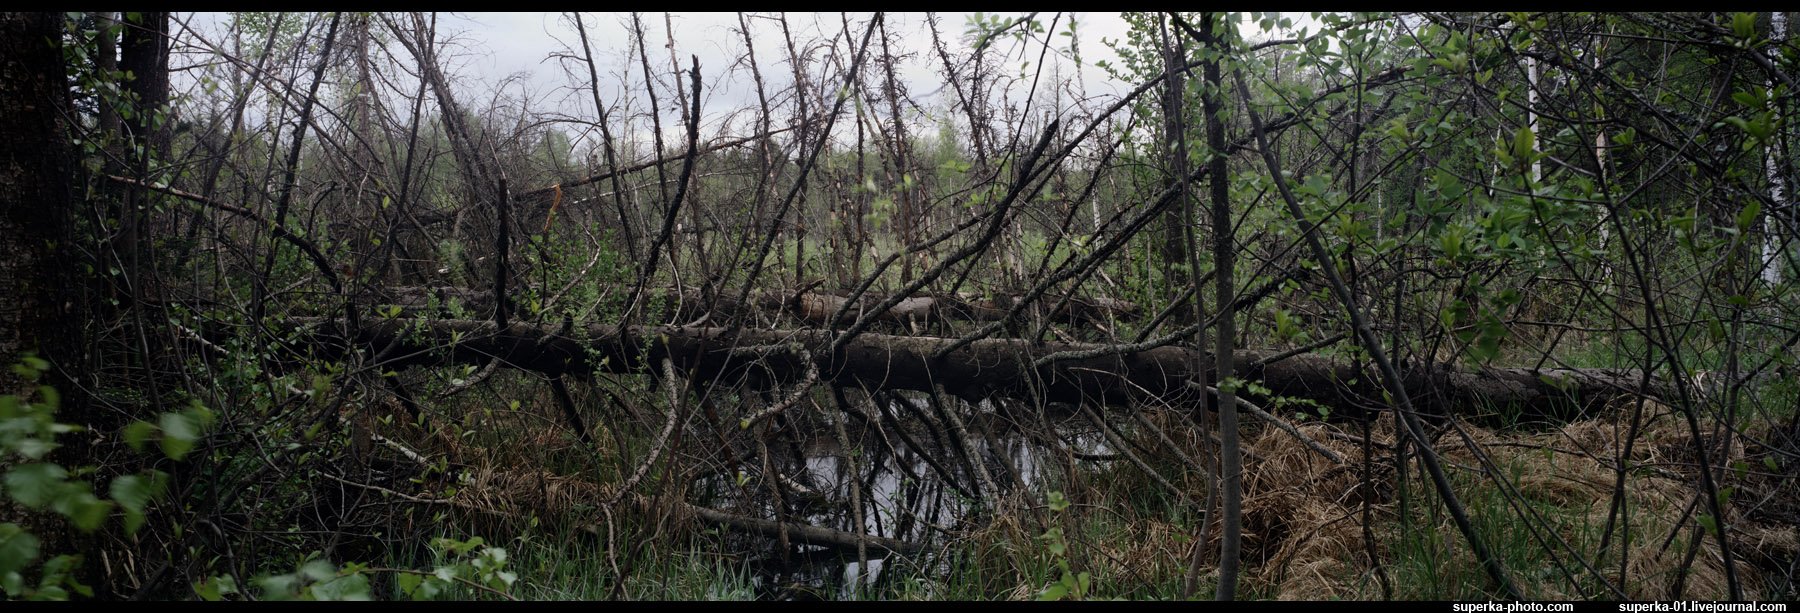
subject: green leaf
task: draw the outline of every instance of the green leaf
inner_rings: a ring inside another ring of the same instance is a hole
[[[1759,201],[1753,200],[1741,210],[1736,219],[1738,229],[1741,231],[1747,231],[1761,213],[1761,206]]]
[[[1445,227],[1439,237],[1439,246],[1445,257],[1454,260],[1462,256],[1465,230],[1459,225],[1451,225]]]
[[[1718,532],[1718,527],[1716,521],[1711,515],[1699,514],[1695,517],[1709,535],[1716,535]]]
[[[46,454],[55,449],[57,445],[50,441],[45,439],[33,438],[27,438],[17,442],[15,448],[18,453],[31,460],[37,460],[42,458]]]
[[[17,572],[8,571],[0,574],[0,587],[7,595],[12,596],[22,595],[24,588],[24,584],[23,577]]]
[[[223,595],[240,593],[232,576],[224,576],[208,578],[194,584],[194,589],[197,595],[206,601],[213,602],[222,600]]]
[[[1478,362],[1487,362],[1498,356],[1500,346],[1506,335],[1506,330],[1503,324],[1495,317],[1490,314],[1483,317],[1478,325],[1479,331],[1470,350],[1471,357]]]
[[[161,442],[162,449],[166,456],[172,459],[181,460],[192,449],[199,434],[198,429],[192,418],[186,415],[177,413],[164,413],[159,420],[163,435]]]
[[[90,492],[82,491],[66,497],[58,501],[58,511],[69,517],[74,525],[83,532],[90,532],[99,528],[112,511],[114,503],[100,499]]]
[[[401,594],[412,599],[418,599],[419,588],[424,579],[421,575],[410,573],[401,573],[395,576],[395,580]]]
[[[299,571],[299,575],[304,578],[311,581],[322,581],[336,577],[337,573],[336,569],[328,562],[322,559],[313,559],[302,566]]]
[[[162,483],[157,480],[148,479],[135,475],[126,475],[114,479],[109,486],[109,496],[126,510],[125,527],[128,533],[135,533],[144,521],[145,505],[160,493]]]
[[[124,428],[122,435],[124,439],[134,451],[142,452],[145,444],[156,430],[156,426],[146,421],[138,420]]]
[[[1515,159],[1527,161],[1531,160],[1535,151],[1535,133],[1530,126],[1522,126],[1517,131],[1514,138],[1512,155]]]
[[[1737,38],[1747,40],[1753,37],[1755,33],[1755,24],[1756,18],[1754,13],[1746,12],[1733,13],[1732,22],[1732,29],[1733,33]]]
[[[55,500],[66,482],[68,472],[59,465],[47,463],[36,463],[16,467],[6,475],[5,481],[8,491],[16,501],[30,508],[41,508]]]
[[[203,430],[212,426],[216,419],[216,414],[211,410],[196,400],[191,405],[183,414],[196,422],[199,428]]]
[[[337,578],[314,585],[311,589],[313,598],[320,601],[366,601],[371,599],[368,580],[366,576],[360,573],[353,573],[346,576]]]
[[[25,531],[15,523],[0,524],[0,575],[6,575],[9,579],[16,575],[17,571],[24,569],[37,558],[41,541],[35,536]],[[18,591],[9,585],[5,591],[12,593]]]
[[[1406,123],[1400,119],[1395,119],[1389,123],[1386,133],[1400,140],[1410,140],[1410,135]]]
[[[292,600],[296,598],[296,592],[299,587],[300,578],[293,574],[287,574],[255,578],[260,591],[262,599],[274,601],[285,600]]]

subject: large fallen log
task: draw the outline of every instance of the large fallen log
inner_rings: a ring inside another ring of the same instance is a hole
[[[1179,403],[1195,398],[1187,383],[1212,365],[1210,354],[1174,345],[1133,352],[1105,345],[998,339],[979,340],[934,361],[932,354],[955,339],[864,334],[832,353],[833,331],[809,329],[775,330],[664,326],[623,327],[599,325],[558,328],[516,323],[497,331],[492,321],[399,318],[366,323],[348,336],[384,368],[486,363],[497,358],[503,366],[552,374],[595,372],[644,373],[665,358],[697,381],[734,380],[749,373],[797,382],[815,367],[820,380],[870,389],[931,391],[935,386],[970,401],[998,396],[1051,402],[1119,405],[1154,398]],[[1493,368],[1470,369],[1440,364],[1407,369],[1406,382],[1426,410],[1476,417],[1505,415],[1507,419],[1566,419],[1635,392],[1640,375],[1634,370]],[[1303,354],[1260,365],[1259,361],[1275,352],[1247,350],[1236,353],[1238,363],[1251,365],[1238,376],[1266,387],[1272,396],[1310,400],[1331,408],[1334,414],[1354,414],[1361,406],[1383,406],[1380,384],[1365,368],[1348,360]],[[330,360],[334,339],[346,337],[338,319],[294,319],[295,340]],[[1656,383],[1646,393],[1662,397],[1665,386]]]
[[[1018,296],[1003,296],[992,298],[920,294],[906,298],[877,317],[877,321],[899,324],[929,325],[941,320],[992,321],[1000,319]],[[493,309],[492,290],[444,286],[440,287],[396,286],[381,289],[377,301],[398,306],[409,316],[432,315],[434,305],[442,314],[453,300],[472,312],[487,312]],[[809,291],[794,293],[765,291],[752,294],[748,308],[770,312],[785,311],[808,325],[821,327],[848,302],[847,292]],[[663,288],[652,293],[664,310],[650,314],[657,318],[694,321],[704,314],[699,311],[710,304],[722,315],[742,314],[747,307],[736,302],[730,291],[710,299],[698,290]],[[1139,317],[1139,309],[1131,302],[1101,297],[1075,297],[1050,316],[1052,320],[1071,325],[1078,325],[1113,318],[1132,322]],[[886,295],[867,293],[860,296],[835,325],[848,325],[869,310],[876,308]]]

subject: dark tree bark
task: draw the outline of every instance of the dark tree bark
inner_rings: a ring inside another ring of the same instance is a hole
[[[103,75],[110,75],[119,69],[118,62],[118,43],[117,30],[113,28],[117,23],[118,15],[112,11],[89,13],[89,19],[101,30],[96,39],[96,50],[94,61],[96,71]],[[120,132],[121,121],[118,113],[111,100],[102,100],[97,106],[97,122],[101,134],[116,134]],[[118,166],[109,159],[109,170],[117,174],[124,174],[128,171]]]
[[[1210,56],[1202,68],[1206,87],[1203,101],[1208,152],[1212,154],[1208,179],[1213,210],[1214,264],[1216,268],[1216,307],[1220,314],[1215,335],[1215,379],[1218,383],[1221,449],[1222,533],[1220,572],[1216,600],[1235,600],[1241,562],[1243,471],[1235,389],[1229,383],[1234,376],[1234,344],[1236,332],[1233,290],[1234,284],[1234,254],[1227,160],[1223,153],[1226,142],[1221,114],[1222,110],[1220,64],[1218,56]],[[1215,21],[1224,17],[1208,13],[1202,15],[1202,41],[1211,51],[1221,54],[1228,52],[1225,44],[1216,37]],[[1196,287],[1196,302],[1200,290]]]
[[[168,37],[169,12],[145,12],[136,14],[137,19],[126,18],[120,49],[119,67],[132,75],[124,88],[135,96],[134,112],[127,122],[132,132],[134,144],[144,145],[147,151],[164,151],[169,141],[169,131],[161,126],[153,119],[153,113],[168,102],[170,83],[168,73],[169,48]]]
[[[71,155],[63,121],[71,114],[61,47],[62,21],[59,13],[0,13],[0,363],[15,364],[23,352],[34,352],[60,366],[79,362],[77,301],[70,299],[73,282],[66,257],[72,232]],[[7,369],[0,369],[0,393],[18,393],[23,383]]]
[[[350,336],[386,367],[482,364],[495,359],[505,366],[553,375],[594,372],[642,373],[666,357],[691,378],[733,380],[754,367],[797,382],[817,367],[819,380],[854,387],[944,392],[971,400],[997,396],[1025,398],[1037,395],[1050,402],[1126,405],[1149,394],[1178,402],[1192,398],[1187,384],[1213,368],[1212,354],[1172,345],[1129,351],[1104,344],[1038,343],[1017,339],[988,339],[972,342],[937,360],[931,357],[956,339],[863,333],[832,352],[835,336],[830,330],[771,330],[665,326],[537,326],[515,322],[497,333],[493,321],[398,319],[365,323]],[[1402,381],[1419,398],[1420,408],[1443,413],[1455,411],[1479,422],[1502,422],[1493,415],[1470,413],[1484,406],[1510,407],[1529,418],[1565,419],[1604,407],[1608,401],[1636,390],[1639,375],[1631,370],[1518,368],[1471,370],[1441,364],[1408,370]],[[1240,380],[1263,383],[1274,395],[1315,401],[1332,408],[1333,416],[1355,415],[1359,406],[1378,405],[1383,391],[1380,378],[1353,362],[1314,355],[1269,359],[1275,353],[1241,349],[1233,353]],[[342,336],[338,319],[296,318],[286,324],[311,333],[313,350],[328,354]],[[1648,394],[1663,395],[1665,386],[1653,385]],[[801,360],[802,350],[814,363]]]
[[[125,142],[130,172],[141,181],[149,181],[150,162],[168,150],[170,135],[161,113],[169,99],[168,61],[169,57],[168,28],[169,12],[126,13],[120,47],[119,67],[131,76],[124,84],[124,90],[132,95],[132,110],[124,123],[129,132]],[[143,190],[129,189],[125,195],[123,210],[119,210],[120,232],[115,254],[133,282],[150,278],[142,273],[142,264],[148,260],[144,237],[150,234],[147,195]],[[127,291],[121,303],[128,304],[140,297],[138,291]]]
[[[49,384],[61,392],[62,402],[57,421],[83,423],[86,403],[81,387],[70,383],[83,360],[78,296],[68,255],[73,250],[72,155],[64,121],[72,113],[62,49],[62,13],[0,13],[0,394],[29,395],[37,384]],[[54,550],[73,551],[72,535],[46,514],[30,514],[13,507],[10,497],[0,497],[0,521],[18,521]],[[47,380],[25,381],[9,368],[32,352],[52,364]],[[56,452],[64,457],[81,455],[79,442]]]
[[[1187,162],[1186,127],[1182,117],[1186,84],[1184,72],[1175,69],[1185,61],[1185,48],[1167,40],[1165,31],[1164,52],[1165,65],[1169,72],[1161,102],[1163,107],[1163,154],[1170,175],[1169,184],[1181,183],[1183,187],[1182,206],[1169,208],[1163,215],[1163,235],[1160,250],[1165,292],[1168,301],[1182,301],[1194,275],[1200,274],[1193,266],[1192,234],[1196,231],[1190,207],[1191,198],[1186,192]],[[1176,309],[1172,318],[1175,323],[1183,325],[1198,321],[1198,313],[1190,309]]]

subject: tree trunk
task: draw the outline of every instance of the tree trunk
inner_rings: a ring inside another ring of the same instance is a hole
[[[123,29],[119,67],[132,76],[123,84],[126,91],[134,94],[133,111],[125,123],[131,133],[125,141],[130,170],[139,180],[148,182],[151,161],[167,150],[170,138],[162,109],[167,103],[169,95],[168,58],[168,12],[145,12],[127,15]],[[125,195],[123,210],[119,212],[120,234],[115,253],[132,284],[151,277],[142,273],[142,266],[149,258],[144,238],[150,235],[147,195],[143,190],[129,189]],[[142,287],[128,289],[121,303],[129,304],[142,296]]]
[[[29,395],[39,383],[53,386],[63,394],[57,421],[83,423],[84,389],[71,381],[83,360],[77,297],[71,262],[74,205],[71,190],[72,157],[63,121],[72,114],[62,49],[63,19],[61,13],[6,13],[0,13],[0,394]],[[0,497],[0,522],[18,522],[41,538],[51,551],[74,551],[73,535],[48,513],[27,513],[15,507],[10,497]],[[51,362],[47,380],[26,381],[8,368],[30,353]],[[79,443],[57,451],[63,457],[80,456]],[[11,453],[0,457],[0,466],[12,462]],[[92,583],[92,574],[80,577]]]
[[[1184,193],[1182,197],[1183,206],[1168,208],[1164,215],[1161,248],[1165,300],[1185,300],[1184,296],[1198,270],[1192,268],[1190,245],[1195,228],[1188,226],[1194,219],[1188,215],[1190,196]],[[1178,145],[1186,139],[1185,126],[1179,119],[1186,85],[1182,73],[1173,69],[1178,61],[1185,61],[1185,57],[1177,57],[1176,45],[1168,40],[1164,29],[1164,65],[1171,71],[1164,87],[1163,105],[1163,154],[1170,173],[1169,183],[1182,182],[1187,175],[1186,148]],[[1190,324],[1197,315],[1192,309],[1177,309],[1171,318],[1178,325]]]
[[[0,13],[0,362],[11,366],[26,352],[35,352],[60,367],[79,362],[75,308],[79,301],[70,298],[72,283],[68,258],[73,207],[69,176],[71,163],[63,122],[71,113],[61,47],[63,21],[58,13]],[[0,369],[0,393],[20,393],[24,384],[7,369]]]
[[[1233,296],[1234,276],[1234,250],[1229,192],[1230,177],[1224,152],[1226,143],[1221,115],[1223,105],[1219,59],[1214,55],[1204,64],[1203,73],[1207,88],[1203,98],[1210,168],[1208,179],[1213,210],[1213,229],[1217,310],[1219,314],[1215,338],[1215,380],[1219,391],[1219,428],[1221,444],[1220,490],[1223,494],[1220,577],[1215,596],[1218,601],[1235,600],[1241,559],[1243,474],[1234,379],[1235,300]],[[1206,12],[1202,26],[1203,42],[1211,52],[1222,54],[1228,51],[1214,30],[1216,15]],[[1195,301],[1199,302],[1200,289],[1195,287]]]
[[[1192,397],[1185,384],[1213,368],[1211,353],[1171,345],[1129,352],[1109,345],[1074,343],[1035,343],[1018,339],[987,339],[974,342],[936,361],[930,356],[957,339],[863,333],[832,355],[833,331],[807,329],[769,330],[708,327],[594,325],[569,329],[514,323],[497,333],[492,321],[399,318],[366,323],[352,334],[353,345],[371,352],[386,368],[483,364],[496,358],[504,366],[554,375],[585,372],[642,373],[665,357],[691,378],[732,381],[753,366],[798,382],[810,370],[799,350],[809,353],[822,381],[874,389],[929,391],[939,384],[946,392],[972,401],[989,397],[1042,398],[1048,402],[1126,405],[1147,395],[1178,401]],[[1608,401],[1634,392],[1639,375],[1630,370],[1497,368],[1465,371],[1447,363],[1407,370],[1403,382],[1424,411],[1459,414],[1479,422],[1496,424],[1543,419],[1561,420],[1604,407]],[[1312,401],[1331,408],[1333,415],[1355,415],[1358,406],[1381,405],[1381,379],[1354,362],[1313,355],[1300,355],[1262,363],[1275,352],[1240,350],[1233,353],[1240,379],[1265,385],[1272,395]],[[341,319],[295,318],[286,323],[309,334],[312,351],[330,354],[341,336]],[[1665,386],[1654,384],[1647,394],[1660,396]]]
[[[1784,225],[1781,220],[1794,220],[1795,216],[1791,205],[1787,202],[1788,188],[1783,171],[1781,138],[1787,131],[1781,130],[1776,132],[1776,137],[1765,146],[1764,159],[1766,176],[1769,184],[1769,194],[1772,204],[1765,217],[1765,237],[1762,272],[1763,280],[1770,285],[1779,285],[1783,279],[1782,270],[1784,265],[1782,253],[1788,239],[1783,239]],[[1787,28],[1785,11],[1775,11],[1770,14],[1772,47],[1778,47],[1786,42]],[[1774,125],[1781,125],[1781,101],[1774,97],[1769,103],[1774,119]],[[1774,81],[1768,80],[1767,85],[1773,89]]]

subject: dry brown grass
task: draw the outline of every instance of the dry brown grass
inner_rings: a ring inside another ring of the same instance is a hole
[[[1247,438],[1247,445],[1265,459],[1246,476],[1245,514],[1247,578],[1258,592],[1285,599],[1368,599],[1382,596],[1367,571],[1355,467],[1337,467],[1284,434],[1268,429]],[[1633,599],[1673,599],[1678,581],[1685,597],[1724,597],[1728,594],[1721,555],[1713,537],[1695,538],[1698,528],[1691,516],[1682,519],[1697,490],[1693,447],[1684,422],[1665,405],[1647,403],[1642,430],[1631,449],[1624,491],[1631,536],[1623,589]],[[1470,436],[1552,525],[1553,530],[1585,556],[1594,556],[1618,475],[1613,467],[1624,451],[1628,419],[1615,412],[1615,417],[1585,420],[1543,433],[1501,433],[1465,425]],[[1759,597],[1762,584],[1758,567],[1745,559],[1791,560],[1799,537],[1794,525],[1751,522],[1734,505],[1727,511],[1745,597]],[[1439,531],[1440,541],[1451,544],[1446,570],[1478,574],[1476,563],[1447,519],[1435,526],[1411,526]],[[1383,499],[1374,508],[1379,556],[1386,560],[1397,533],[1395,502]],[[1447,463],[1462,467],[1481,466],[1476,456],[1452,433],[1437,445]],[[1526,582],[1527,594],[1543,598],[1585,598],[1604,594],[1571,593],[1567,584],[1558,580]],[[1617,529],[1605,560],[1590,560],[1609,581],[1618,582],[1620,561]],[[1316,436],[1357,465],[1362,461],[1360,445]],[[1382,466],[1388,452],[1377,448],[1378,492],[1390,492]],[[1391,425],[1384,423],[1373,434],[1377,444],[1392,441]],[[1505,505],[1471,508],[1471,513],[1513,513]],[[1744,460],[1742,444],[1730,449],[1727,462]],[[1331,426],[1312,423],[1301,427],[1312,433]],[[1698,541],[1692,564],[1687,566],[1688,548]],[[1453,467],[1469,482],[1474,475]]]
[[[1334,599],[1359,597],[1354,586],[1338,578],[1354,576],[1363,565],[1356,562],[1365,558],[1359,513],[1361,501],[1359,467],[1353,463],[1361,457],[1360,445],[1327,436],[1323,431],[1334,426],[1320,423],[1299,424],[1300,431],[1353,462],[1340,467],[1287,434],[1272,428],[1263,428],[1246,438],[1245,445],[1263,457],[1264,461],[1246,469],[1244,508],[1246,579],[1254,590],[1282,599]],[[1381,440],[1383,434],[1375,432],[1375,440]]]

